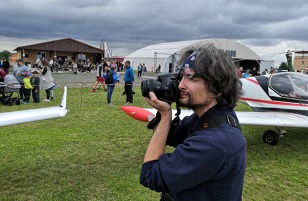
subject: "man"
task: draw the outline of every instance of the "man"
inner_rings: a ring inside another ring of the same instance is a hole
[[[104,91],[108,92],[107,91],[107,90],[103,74],[105,70],[105,67],[102,65],[104,65],[104,61],[101,62],[101,63],[97,65],[96,81],[95,82],[93,85],[93,87],[92,92],[96,92],[96,87],[99,83],[103,84]],[[100,89],[101,85],[99,85],[98,90]]]
[[[142,64],[140,63],[138,66],[137,72],[138,70],[137,75],[137,77],[141,77],[142,72],[142,68],[143,68]]]
[[[162,200],[191,200],[195,201],[214,200],[241,200],[246,162],[246,143],[238,123],[237,117],[233,109],[242,93],[241,84],[236,73],[236,67],[226,54],[212,45],[208,45],[199,49],[190,49],[184,53],[181,60],[182,68],[179,74],[180,78],[179,89],[179,102],[181,106],[191,109],[195,112],[180,121],[177,127],[171,124],[171,105],[159,100],[153,92],[149,93],[150,98],[146,98],[147,102],[159,112],[161,118],[156,126],[151,140],[145,154],[144,161],[140,175],[140,184],[162,193]],[[175,147],[174,153],[165,153],[165,144]]]
[[[130,65],[130,61],[125,61],[125,67],[126,69],[124,78],[125,86],[126,102],[127,106],[128,105],[133,103],[133,92],[132,88],[134,80],[134,73],[132,67]]]
[[[29,70],[27,66],[22,63],[24,62],[20,59],[16,60],[17,63],[17,66],[14,67],[13,72],[14,77],[16,77],[16,78],[20,84],[21,86],[19,94],[20,94],[20,98],[23,99],[24,93],[24,81],[23,81],[25,77],[25,74],[29,72]]]
[[[251,76],[249,68],[248,70],[247,68],[244,74],[243,72],[242,78],[252,77]]]

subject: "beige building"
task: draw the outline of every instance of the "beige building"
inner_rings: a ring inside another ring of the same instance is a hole
[[[308,68],[308,51],[295,51],[294,59],[293,63],[293,67],[295,71],[297,70],[301,70],[307,68]]]

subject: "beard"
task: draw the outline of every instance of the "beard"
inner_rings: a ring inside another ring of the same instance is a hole
[[[195,111],[196,110],[201,109],[209,105],[211,101],[211,100],[208,99],[203,101],[202,103],[197,103],[197,101],[195,101],[195,99],[190,95],[192,94],[188,94],[187,100],[184,100],[180,98],[179,102],[179,106],[182,107],[184,107]]]

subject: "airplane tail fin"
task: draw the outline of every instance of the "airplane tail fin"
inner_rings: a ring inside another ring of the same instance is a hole
[[[66,106],[67,92],[67,88],[68,87],[64,86],[64,90],[61,102],[60,107],[63,107],[65,110]]]

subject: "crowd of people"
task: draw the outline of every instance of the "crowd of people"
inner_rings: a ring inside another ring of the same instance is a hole
[[[122,70],[120,65],[119,67],[116,61],[112,61],[109,65],[106,61],[102,60],[97,66],[96,75],[96,80],[93,86],[92,92],[96,92],[97,88],[99,90],[103,85],[104,91],[108,92],[107,97],[107,106],[111,106],[115,104],[111,101],[112,97],[112,94],[116,85],[120,82],[120,76],[119,71],[123,71]],[[125,69],[124,80],[124,90],[123,94],[126,95],[126,104],[128,105],[133,103],[133,96],[134,92],[133,91],[134,73],[129,61],[125,61],[124,64]]]
[[[48,60],[40,60],[40,68],[32,72],[27,65],[25,65],[21,59],[16,59],[16,66],[12,70],[12,74],[10,74],[9,67],[6,71],[5,68],[1,68],[0,71],[1,81],[3,82],[6,76],[14,78],[19,84],[20,88],[19,93],[19,97],[21,101],[22,99],[22,104],[29,104],[31,95],[33,99],[33,103],[40,103],[40,90],[45,90],[46,94],[46,98],[42,100],[48,102],[54,99],[54,95],[53,90],[56,85],[52,76]]]
[[[20,85],[19,96],[20,100],[22,100],[22,104],[27,104],[31,102],[35,103],[39,103],[41,101],[40,96],[40,91],[43,90],[46,92],[46,97],[43,101],[49,102],[55,98],[53,90],[57,85],[54,81],[52,74],[55,66],[62,61],[55,61],[51,59],[47,60],[43,58],[41,59],[37,59],[34,66],[34,71],[30,69],[21,59],[16,59],[16,66],[12,67],[12,71],[10,76],[13,76]],[[102,87],[107,94],[107,105],[110,106],[115,105],[112,101],[112,95],[115,87],[120,81],[120,73],[125,67],[125,74],[123,79],[124,83],[124,90],[123,94],[126,95],[126,104],[132,104],[134,91],[133,92],[134,73],[129,61],[124,62],[124,64],[116,61],[107,62],[104,60],[94,65],[87,59],[87,65],[91,63],[91,66],[95,66],[96,75],[96,79],[91,92],[95,92]],[[3,59],[2,66],[0,69],[0,82],[4,82],[4,77],[9,74],[9,68],[7,68],[5,63],[6,59]],[[73,68],[77,68],[79,72],[84,72],[78,68],[76,62],[72,62]],[[32,102],[30,100],[32,96]],[[63,65],[66,61],[64,60]]]
[[[264,69],[264,71],[262,71],[262,73],[259,72],[256,67],[252,67],[254,68],[251,70],[249,69],[243,70],[243,67],[240,66],[237,70],[237,74],[239,78],[244,78],[257,76],[261,75],[274,74],[279,72],[278,69],[274,68],[275,67],[270,67],[269,71],[268,69]],[[302,70],[297,70],[296,72],[307,74],[308,74],[308,70],[304,70],[306,69]]]
[[[41,60],[41,63],[40,70],[36,70],[32,72],[30,70],[23,62],[20,58],[16,61],[17,65],[13,68],[13,76],[16,78],[20,85],[20,89],[19,93],[20,99],[24,100],[23,101],[22,104],[26,104],[30,103],[30,98],[32,93],[33,101],[33,103],[39,103],[40,101],[40,90],[45,90],[46,94],[46,98],[42,101],[48,102],[54,99],[54,95],[53,90],[56,85],[52,76],[48,61],[44,60]]]
[[[145,72],[146,72],[148,71],[146,65],[143,63],[144,64],[140,63],[137,68],[137,77],[141,77],[144,76]],[[156,69],[155,67],[155,73],[160,73],[161,71],[161,66],[160,63]],[[151,67],[151,72],[154,72],[154,67]]]

